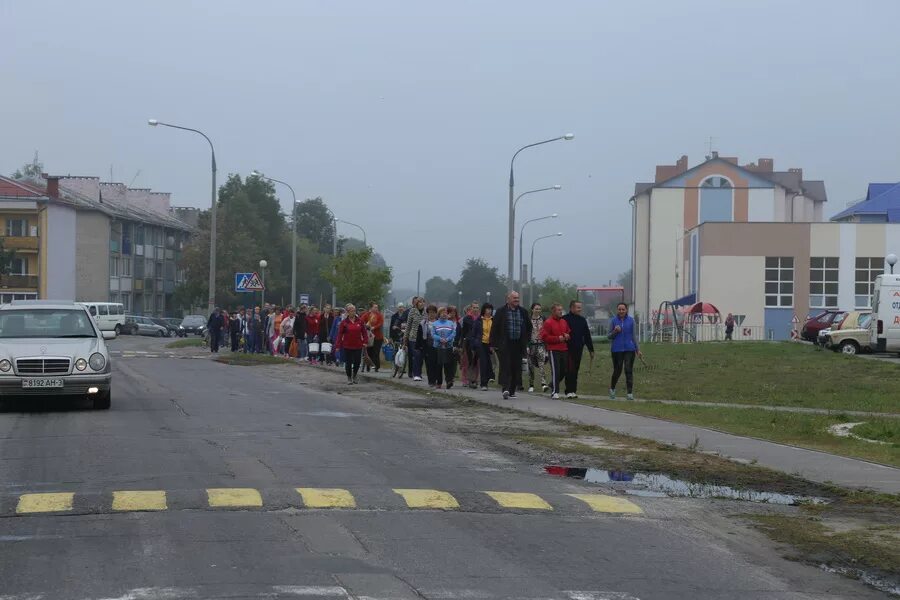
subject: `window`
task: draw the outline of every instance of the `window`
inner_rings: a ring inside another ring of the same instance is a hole
[[[7,219],[6,224],[6,236],[13,237],[23,237],[28,236],[28,221],[24,219]]]
[[[855,305],[856,309],[870,308],[872,295],[874,290],[874,281],[876,276],[882,274],[884,270],[883,266],[884,262],[883,257],[857,257],[855,264]]]
[[[810,308],[838,308],[838,289],[839,257],[810,257]]]
[[[730,182],[723,177],[714,176],[708,178],[701,183],[700,196],[699,222],[723,221],[729,222],[733,220],[733,190]]]
[[[156,301],[156,310],[161,314],[162,314],[164,307],[163,297],[161,294],[157,294]]]
[[[9,274],[12,275],[28,275],[28,266],[26,258],[13,258],[10,263]]]
[[[110,257],[110,277],[117,277],[119,274],[119,257]]]
[[[132,259],[126,257],[121,259],[121,275],[126,277],[130,277],[132,273]]]
[[[128,293],[121,293],[121,300],[124,312],[131,312],[131,295]]]
[[[10,303],[14,300],[30,300],[37,299],[37,293],[33,292],[20,292],[18,293],[4,293],[0,294],[0,304],[6,304]]]
[[[109,312],[109,305],[105,304],[100,304],[97,306],[98,310],[98,315],[101,316],[108,316]]]
[[[794,257],[765,257],[765,306],[769,308],[793,308],[793,303]]]

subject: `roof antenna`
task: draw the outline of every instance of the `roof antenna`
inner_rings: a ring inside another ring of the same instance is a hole
[[[141,169],[138,169],[131,181],[128,185],[127,187],[131,188],[133,184],[138,177],[141,173]]]
[[[707,161],[711,160],[714,156],[714,143],[717,138],[713,136],[708,136],[708,153],[705,157]]]

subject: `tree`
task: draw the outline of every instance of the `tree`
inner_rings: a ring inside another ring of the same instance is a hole
[[[4,247],[3,238],[0,238],[0,275],[8,275],[11,268],[11,264],[15,256],[15,251],[11,249],[7,251]]]
[[[297,229],[299,235],[314,242],[319,252],[330,255],[332,251],[334,233],[332,219],[327,206],[321,196],[298,203],[296,207]]]
[[[624,288],[624,298],[626,303],[633,303],[632,274],[632,270],[630,267],[628,270],[620,274],[617,279],[617,284]]]
[[[490,292],[490,300],[496,307],[505,302],[506,286],[498,274],[498,267],[491,267],[487,262],[480,258],[469,258],[466,262],[466,266],[462,271],[456,288],[462,291],[463,300],[464,304],[474,300],[481,302],[487,301],[488,296],[487,292]]]
[[[38,152],[39,151],[35,150],[34,157],[31,163],[27,163],[15,171],[12,175],[12,179],[39,179],[41,175],[44,171],[44,167],[43,163],[39,161]]]
[[[548,308],[554,303],[558,302],[567,310],[571,300],[577,299],[577,285],[552,278],[547,278],[540,284],[536,284],[534,292],[534,301],[541,303],[543,307]]]
[[[368,302],[375,301],[382,302],[392,279],[390,267],[373,268],[369,265],[374,250],[367,248],[349,251],[331,260],[329,266],[323,271],[323,277],[335,285],[339,304],[352,303],[359,307],[364,307]]]
[[[216,304],[229,307],[253,303],[254,299],[251,294],[239,293],[234,290],[234,273],[257,271],[260,259],[267,260],[266,279],[267,297],[276,303],[289,296],[290,274],[290,237],[284,218],[270,182],[252,177],[243,182],[239,175],[232,174],[219,189],[217,219]],[[199,300],[202,305],[207,293],[210,239],[210,212],[205,210],[200,216],[197,233],[182,255],[181,266],[185,269],[186,281],[176,293],[175,300],[182,306],[189,306]]]
[[[425,286],[425,297],[430,301],[441,304],[456,304],[458,300],[457,286],[451,279],[434,276],[427,280]]]

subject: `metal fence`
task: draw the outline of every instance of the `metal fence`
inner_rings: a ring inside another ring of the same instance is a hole
[[[724,323],[688,323],[675,326],[671,324],[655,327],[653,323],[638,323],[640,341],[645,342],[674,343],[690,343],[699,342],[722,341],[726,339]],[[774,329],[767,329],[762,326],[735,326],[732,337],[733,341],[763,341],[776,339]]]

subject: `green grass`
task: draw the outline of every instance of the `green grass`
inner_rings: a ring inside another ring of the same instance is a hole
[[[204,341],[200,338],[185,338],[170,342],[166,344],[166,348],[174,349],[194,347],[205,347],[206,345]]]
[[[579,398],[577,402],[584,404],[655,417],[725,431],[731,433],[764,439],[892,465],[900,467],[900,443],[876,444],[848,437],[838,437],[826,431],[830,425],[865,420],[868,427],[883,439],[897,440],[900,436],[900,419],[855,417],[837,414],[833,415],[822,415],[754,409],[675,405],[652,402],[623,403],[614,401]],[[862,435],[867,431],[858,426],[853,432]]]
[[[900,574],[900,528],[895,523],[887,525],[872,525],[836,532],[814,517],[792,517],[780,515],[757,515],[748,517],[759,528],[775,541],[788,544],[798,551],[802,559],[813,564],[825,564],[834,568],[874,570],[893,575]]]
[[[282,357],[274,356],[267,354],[257,354],[234,353],[230,354],[223,354],[214,358],[215,361],[225,364],[243,366],[268,365],[284,365],[291,364],[290,360]]]
[[[782,406],[900,413],[900,366],[879,361],[871,361],[815,349],[808,345],[784,342],[710,342],[693,344],[644,344],[642,348],[649,369],[637,362],[635,366],[635,389],[640,398]],[[588,359],[583,360],[578,391],[584,394],[607,395],[612,367],[607,347],[600,347],[597,352],[592,374],[588,375]],[[619,382],[620,392],[624,391],[624,377]]]

